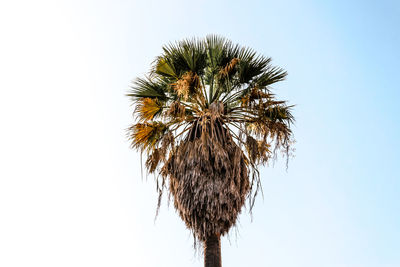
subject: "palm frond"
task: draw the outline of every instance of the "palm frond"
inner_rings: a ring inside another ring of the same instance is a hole
[[[138,99],[138,103],[136,106],[135,111],[138,112],[138,116],[141,121],[147,121],[151,120],[161,113],[162,112],[163,104],[158,98],[150,98],[146,97],[139,100]]]
[[[146,122],[144,123],[137,123],[128,128],[129,134],[132,141],[132,147],[143,151],[147,149],[153,149],[162,138],[167,130],[167,126],[161,122]]]
[[[256,84],[261,88],[264,88],[272,84],[285,80],[287,74],[288,73],[281,68],[277,67],[270,67],[265,71],[258,77],[253,81]]]
[[[174,67],[171,61],[168,57],[159,57],[156,59],[156,63],[155,66],[153,70],[153,73],[171,78],[173,78],[177,79],[179,77],[178,76]]]
[[[171,43],[163,47],[164,54],[163,57],[168,59],[169,64],[171,64],[171,68],[173,68],[178,76],[180,76],[189,71],[202,75],[204,69],[206,65],[206,53],[204,43],[203,41],[194,39],[190,40],[185,40],[178,42],[174,44]]]
[[[169,86],[160,79],[151,79],[148,77],[145,78],[137,78],[134,82],[131,88],[131,91],[126,95],[130,97],[131,97],[132,101],[136,102],[135,101],[142,98],[157,98],[163,101],[167,101],[167,94],[166,96],[167,86]]]

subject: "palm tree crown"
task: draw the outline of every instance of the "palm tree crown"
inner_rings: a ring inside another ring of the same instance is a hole
[[[147,77],[136,79],[129,94],[135,105],[135,122],[129,129],[129,136],[132,141],[132,147],[144,152],[147,157],[145,165],[149,173],[158,173],[157,185],[160,195],[159,202],[164,189],[168,191],[179,214],[196,239],[205,242],[210,236],[226,234],[235,223],[245,202],[248,198],[251,211],[260,184],[258,167],[266,163],[281,150],[288,155],[293,141],[290,127],[294,119],[291,113],[291,107],[284,101],[277,101],[271,90],[271,85],[285,79],[287,74],[282,68],[271,66],[271,58],[258,55],[254,50],[236,45],[224,38],[212,35],[202,39],[185,40],[164,46],[162,54],[154,61],[150,73]]]

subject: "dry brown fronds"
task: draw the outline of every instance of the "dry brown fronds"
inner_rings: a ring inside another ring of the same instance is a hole
[[[160,112],[162,108],[162,104],[159,100],[150,98],[142,98],[138,103],[136,107],[136,111],[137,111],[141,120],[144,121],[152,120],[156,114]]]
[[[172,85],[178,96],[182,97],[186,101],[189,95],[194,95],[198,93],[200,88],[200,81],[199,76],[191,71],[189,71],[182,75],[182,76],[179,80],[172,84]]]
[[[241,107],[245,107],[253,108],[257,106],[264,108],[266,103],[268,105],[275,104],[279,104],[277,103],[273,103],[272,99],[274,95],[268,92],[269,91],[265,92],[263,90],[259,89],[257,85],[255,87],[251,89],[250,93],[246,94],[241,100]],[[283,101],[281,101],[281,103],[286,103]]]
[[[178,101],[174,101],[170,106],[167,112],[167,115],[174,119],[176,119],[183,120],[185,117],[186,110],[184,105],[180,104],[180,102]]]
[[[269,149],[270,145],[267,143],[266,138],[262,140],[257,140],[252,137],[253,136],[247,135],[246,138],[246,145],[247,153],[251,161],[255,164],[263,164],[267,162],[271,156],[271,152]]]
[[[148,155],[145,165],[149,173],[154,173],[154,172],[162,159],[164,155],[160,152],[160,149],[154,149],[152,153]]]
[[[252,101],[258,99],[270,99],[274,96],[270,93],[267,93],[260,89],[256,86],[256,87],[252,89],[250,94],[250,98]]]
[[[128,129],[130,133],[130,137],[132,141],[132,147],[138,149],[142,151],[148,148],[153,148],[161,138],[166,130],[166,126],[160,122],[153,122],[149,123],[138,123],[132,126]]]
[[[237,58],[233,58],[226,66],[222,68],[219,72],[220,77],[225,77],[232,73],[235,67],[239,62],[239,59]]]

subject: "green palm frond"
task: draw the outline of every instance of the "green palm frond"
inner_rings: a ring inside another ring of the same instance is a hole
[[[260,75],[260,76],[255,79],[254,79],[253,83],[257,84],[260,88],[264,88],[268,86],[277,82],[283,81],[286,77],[288,73],[281,68],[277,67],[272,67],[267,69]]]
[[[203,41],[194,39],[190,40],[184,40],[174,44],[170,44],[163,47],[164,55],[161,57],[168,58],[169,63],[174,70],[177,75],[179,76],[189,71],[195,72],[200,75],[203,71],[206,65],[206,52],[204,46]]]
[[[167,76],[169,78],[176,79],[179,77],[178,76],[175,69],[173,64],[171,63],[169,58],[165,57],[158,57],[155,64],[155,68],[154,68],[153,72],[159,75]]]
[[[145,78],[137,78],[134,82],[132,86],[131,91],[126,95],[129,96],[134,101],[141,98],[157,98],[163,101],[167,101],[167,94],[166,96],[167,87],[168,85],[160,79],[157,78],[153,79],[147,77]]]

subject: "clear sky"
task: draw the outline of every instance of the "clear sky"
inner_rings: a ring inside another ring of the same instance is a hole
[[[164,201],[159,218],[154,222],[156,195],[153,177],[141,181],[139,154],[129,148],[124,129],[131,123],[133,110],[125,95],[133,78],[146,74],[151,63],[167,42],[195,36],[200,37],[210,33],[219,34],[273,58],[273,63],[287,69],[288,80],[275,86],[276,95],[296,105],[294,112],[297,119],[294,131],[297,142],[295,158],[291,160],[287,172],[282,161],[262,170],[264,196],[257,199],[252,222],[247,212],[242,214],[236,231],[231,232],[230,241],[224,237],[222,248],[222,266],[327,267],[400,267],[400,109],[398,104],[400,77],[400,5],[398,1],[251,1],[17,1],[0,2],[0,266],[8,267],[15,266],[147,266],[151,267],[202,266],[202,256],[194,254],[191,236],[171,206]]]

